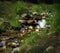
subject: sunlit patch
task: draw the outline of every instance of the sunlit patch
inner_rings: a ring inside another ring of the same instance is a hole
[[[42,13],[41,14],[41,15],[45,15],[47,13],[44,12]]]
[[[33,29],[33,27],[31,26],[29,26],[29,29]]]
[[[33,16],[35,14],[37,14],[37,12],[33,12]]]
[[[27,20],[18,20],[19,22],[23,23]]]
[[[24,34],[20,34],[21,38],[23,35]]]
[[[37,29],[35,29],[36,32],[40,32],[39,31],[38,27]]]
[[[31,30],[28,30],[28,32],[31,32]]]
[[[51,14],[51,17],[55,16]]]
[[[24,17],[28,14],[22,14],[21,17]]]
[[[15,43],[11,43],[14,45],[15,45]]]
[[[25,33],[24,29],[22,32]]]
[[[21,42],[24,42],[24,40],[21,40]]]
[[[44,19],[47,17],[43,16],[41,17]]]
[[[6,46],[3,46],[3,49],[6,49]]]

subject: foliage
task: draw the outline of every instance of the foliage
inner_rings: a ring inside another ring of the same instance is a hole
[[[0,3],[0,10],[1,14],[0,12],[0,17],[4,19],[3,21],[0,21],[1,25],[0,26],[0,30],[4,30],[8,28],[13,26],[14,27],[22,27],[21,24],[20,22],[19,24],[19,19],[22,19],[21,14],[26,13],[28,13],[29,7],[31,7],[31,10],[32,12],[37,11],[38,13],[42,13],[44,10],[45,9],[49,11],[51,11],[53,16],[49,16],[47,23],[48,21],[51,25],[51,31],[50,32],[56,31],[57,29],[57,32],[60,28],[60,20],[59,9],[60,11],[59,5],[50,5],[40,4],[38,5],[34,4],[31,6],[30,6],[23,2],[17,1],[13,3],[11,2],[6,2]],[[33,31],[29,34],[27,34],[27,36],[23,38],[24,42],[25,43],[22,43],[20,47],[21,47],[21,52],[19,53],[43,53],[44,50],[50,45],[55,45],[57,41],[57,39],[53,37],[47,36],[46,31],[46,29],[43,30],[38,32]],[[10,24],[11,25],[6,27],[6,25],[2,24],[6,21],[8,21]],[[22,6],[22,4],[23,4],[23,5]],[[46,20],[47,20],[47,19],[46,18]],[[58,25],[59,25],[59,26],[58,27]]]

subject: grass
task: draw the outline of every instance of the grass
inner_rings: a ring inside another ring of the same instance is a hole
[[[46,21],[49,22],[51,24],[51,29],[50,32],[52,32],[55,31],[60,28],[60,24],[59,23],[60,23],[59,19],[60,20],[60,18],[59,18],[59,6],[57,4],[55,8],[55,4],[52,5],[40,4],[38,5],[33,4],[32,6],[30,6],[23,2],[20,2],[19,1],[14,3],[10,3],[9,5],[7,5],[8,2],[7,3],[5,3],[6,5],[3,5],[4,6],[4,9],[8,9],[6,13],[6,10],[4,10],[4,12],[5,13],[4,16],[5,16],[5,18],[3,17],[3,15],[2,16],[3,18],[5,19],[6,22],[6,20],[9,21],[10,24],[11,24],[11,26],[18,27],[21,26],[20,23],[18,22],[19,19],[22,19],[21,17],[18,17],[21,16],[21,14],[27,12],[28,13],[27,11],[28,11],[27,9],[31,8],[32,10],[30,10],[34,12],[34,11],[37,11],[38,13],[42,13],[44,10],[43,9],[46,9],[50,11],[52,11],[53,17],[49,16],[48,20]],[[44,50],[47,48],[47,46],[49,46],[49,45],[54,45],[54,43],[57,43],[55,42],[56,41],[56,39],[52,38],[49,39],[49,36],[48,37],[45,30],[43,30],[39,32],[35,32],[35,31],[31,32],[30,34],[27,34],[27,36],[23,38],[24,42],[21,44],[20,48],[21,48],[21,50],[20,53],[37,53],[38,52],[39,53],[40,50],[40,53],[43,53]],[[0,29],[4,30],[5,29],[3,25],[0,25]],[[8,14],[9,16],[6,15]],[[49,43],[48,41],[50,41]],[[19,16],[18,16],[19,13]],[[11,6],[10,5],[11,4]],[[22,5],[22,4],[24,4]],[[25,11],[25,10],[27,10]],[[9,12],[7,13],[7,12]],[[39,50],[39,49],[41,49]],[[41,50],[43,50],[41,51]],[[58,9],[57,8],[58,8]],[[6,17],[7,17],[7,18]],[[6,19],[5,18],[6,18]],[[59,26],[58,25],[59,25]],[[36,52],[35,52],[36,51]]]
[[[52,14],[55,15],[56,14],[55,5],[51,5],[41,4],[38,5],[34,4],[32,6],[25,4],[27,3],[16,1],[18,2],[13,3],[9,2],[5,2],[4,1],[5,5],[2,5],[4,9],[8,9],[7,10],[7,13],[6,10],[2,11],[4,12],[4,15],[1,15],[5,17],[3,17],[4,19],[4,21],[0,21],[3,23],[5,21],[9,21],[11,25],[12,26],[16,27],[20,26],[19,21],[17,20],[22,19],[21,14],[24,13],[28,13],[28,9],[31,8],[31,12],[38,11],[36,12],[41,13],[45,10],[42,9],[45,9],[49,11],[52,11]],[[50,15],[48,23],[49,22],[51,25],[51,29],[52,31],[55,30],[56,26],[55,28],[56,22],[56,16],[51,17]],[[8,13],[8,17],[7,15]],[[7,4],[8,4],[8,5],[7,6]],[[22,6],[22,4],[23,4],[23,5]],[[2,7],[1,6],[1,8],[2,8]],[[19,16],[18,17],[18,15],[19,15]],[[5,20],[5,18],[6,18],[6,19]]]
[[[5,18],[3,17],[4,18],[4,21],[9,21],[11,25],[11,26],[19,26],[19,22],[18,21],[19,19],[22,19],[22,17],[20,15],[23,13],[26,13],[27,12],[28,13],[28,9],[31,8],[32,10],[31,10],[32,12],[37,11],[39,13],[43,12],[44,10],[43,9],[49,10],[50,11],[51,10],[53,14],[55,14],[55,8],[54,8],[54,5],[39,4],[39,5],[35,5],[34,3],[32,6],[28,5],[26,3],[18,1],[14,3],[11,3],[11,2],[4,2],[5,3],[5,5],[2,5],[5,10],[3,11],[4,15],[1,16],[5,16]],[[51,23],[52,28],[54,28],[55,20],[54,17],[51,18],[49,18],[50,21],[49,22]],[[6,12],[6,9],[7,9],[7,12]],[[8,14],[8,17],[7,14]],[[24,4],[22,5],[22,4]],[[19,16],[18,15],[19,14]],[[8,4],[8,5],[7,5]],[[2,8],[2,7],[1,7]],[[20,16],[20,17],[19,16]],[[6,19],[5,18],[6,18]],[[3,21],[2,22],[3,22]]]

